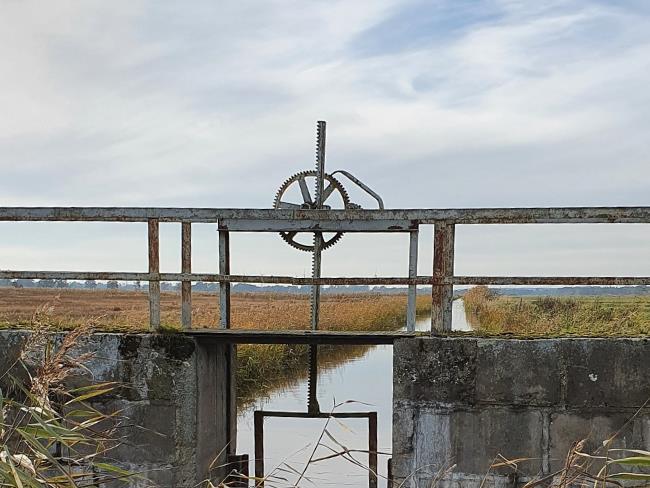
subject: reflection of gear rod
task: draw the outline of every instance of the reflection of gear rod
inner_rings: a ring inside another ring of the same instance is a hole
[[[314,414],[316,413],[320,413],[320,409],[317,396],[318,374],[318,345],[310,345],[309,356],[308,394],[308,403],[307,407],[308,413]]]

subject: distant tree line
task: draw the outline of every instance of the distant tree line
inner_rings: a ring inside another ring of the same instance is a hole
[[[650,286],[626,286],[618,287],[596,286],[568,286],[553,288],[526,288],[522,287],[508,288],[491,288],[498,294],[513,296],[586,296],[609,295],[641,295],[650,294]],[[14,280],[0,279],[0,287],[30,288],[86,289],[90,290],[99,289],[148,292],[148,283],[134,282],[120,282],[113,280],[101,282],[95,280],[75,281],[44,279],[40,280],[22,279]],[[324,286],[321,291],[325,294],[344,294],[365,293],[388,294],[403,294],[407,291],[406,287],[369,286],[365,285],[352,285],[348,286]],[[232,292],[248,293],[263,292],[290,294],[310,294],[310,286],[269,285],[265,286],[246,283],[237,283],[232,286]],[[191,290],[199,292],[218,293],[220,284],[211,282],[194,282]],[[180,292],[180,282],[161,282],[161,290],[166,291]],[[418,286],[418,294],[431,294],[431,286]],[[462,296],[467,289],[458,289],[453,292],[456,297]]]

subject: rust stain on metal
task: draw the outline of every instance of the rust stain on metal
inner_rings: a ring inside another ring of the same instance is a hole
[[[400,285],[413,286],[432,285],[433,325],[445,331],[450,322],[453,285],[616,285],[650,285],[650,276],[607,277],[465,276],[453,276],[454,225],[459,224],[579,223],[650,223],[650,207],[509,208],[481,209],[413,209],[379,210],[350,209],[340,210],[316,209],[246,209],[94,207],[0,207],[0,221],[77,221],[148,222],[149,272],[39,271],[0,270],[0,279],[35,279],[149,281],[150,319],[152,328],[160,327],[160,281],[181,282],[182,298],[181,312],[184,328],[191,328],[191,281],[219,282],[222,288],[221,299],[222,310],[229,310],[230,283],[245,283],[304,285]],[[407,277],[306,277],[247,275],[230,275],[230,268],[228,232],[235,231],[275,232],[281,229],[312,231],[319,229],[350,232],[416,232],[420,225],[433,223],[436,227],[433,271],[431,276],[415,276],[412,261]],[[191,224],[195,222],[220,223],[220,273],[191,273]],[[159,222],[182,222],[181,273],[159,273]],[[229,321],[226,313],[220,326],[229,326]]]
[[[181,273],[191,275],[191,252],[192,248],[191,237],[191,222],[183,222],[181,225]],[[192,300],[191,279],[186,279],[181,281],[181,320],[183,328],[187,329],[191,328],[192,316]]]
[[[446,279],[453,277],[454,265],[455,224],[443,222],[434,225],[434,246],[433,275],[434,283],[432,287],[432,307],[431,330],[440,332],[451,331],[452,313],[453,284],[444,283]]]
[[[150,219],[148,222],[148,259],[150,279],[149,284],[150,327],[156,331],[160,326],[160,288],[159,265],[159,221],[156,219]]]

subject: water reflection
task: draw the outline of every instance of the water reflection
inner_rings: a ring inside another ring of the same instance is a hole
[[[378,415],[378,451],[390,453],[392,440],[392,346],[378,346],[370,348],[363,354],[335,367],[321,369],[318,382],[318,399],[322,411],[328,411],[341,402],[349,402],[339,407],[337,411],[376,411]],[[280,477],[265,486],[284,487],[294,486],[302,471],[311,455],[327,421],[322,419],[282,419],[272,418],[264,421],[266,475],[276,469],[275,476]],[[242,412],[238,420],[238,452],[254,454],[253,431],[253,409],[296,411],[306,411],[307,393],[307,381],[301,380],[257,401],[255,405]],[[347,460],[338,457],[309,465],[306,474],[308,481],[301,482],[299,486],[342,486],[363,487],[368,486],[368,474],[364,469]],[[324,435],[322,442],[338,452],[343,448],[337,442],[351,450],[367,450],[367,421],[360,419],[332,420],[327,424],[327,431],[336,441]],[[453,307],[453,330],[471,330],[466,318],[462,300],[455,300]],[[386,487],[387,455],[379,455],[379,487]],[[430,330],[430,318],[417,321],[416,330]],[[354,459],[367,467],[368,455],[353,452]],[[331,455],[333,451],[319,446],[315,458]],[[254,468],[251,462],[251,475]]]

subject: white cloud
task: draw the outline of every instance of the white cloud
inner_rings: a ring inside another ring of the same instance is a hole
[[[390,207],[646,204],[650,178],[648,151],[650,33],[648,16],[638,10],[593,2],[484,2],[483,9],[494,14],[467,26],[418,35],[418,43],[396,46],[379,36],[372,54],[362,55],[354,47],[362,38],[418,3],[367,0],[362,2],[195,2],[191,5],[156,2],[58,2],[54,4],[2,3],[0,19],[0,127],[0,187],[5,205],[96,205],[269,206],[277,186],[290,174],[312,165],[315,119],[326,118],[329,124],[328,168],[347,168],[379,190]],[[386,270],[402,270],[401,258],[386,257]],[[422,3],[419,15],[443,15]],[[350,253],[356,253],[363,245],[350,238]],[[252,259],[251,270],[264,264]],[[376,272],[370,259],[365,269]],[[392,249],[387,243],[376,252]]]

